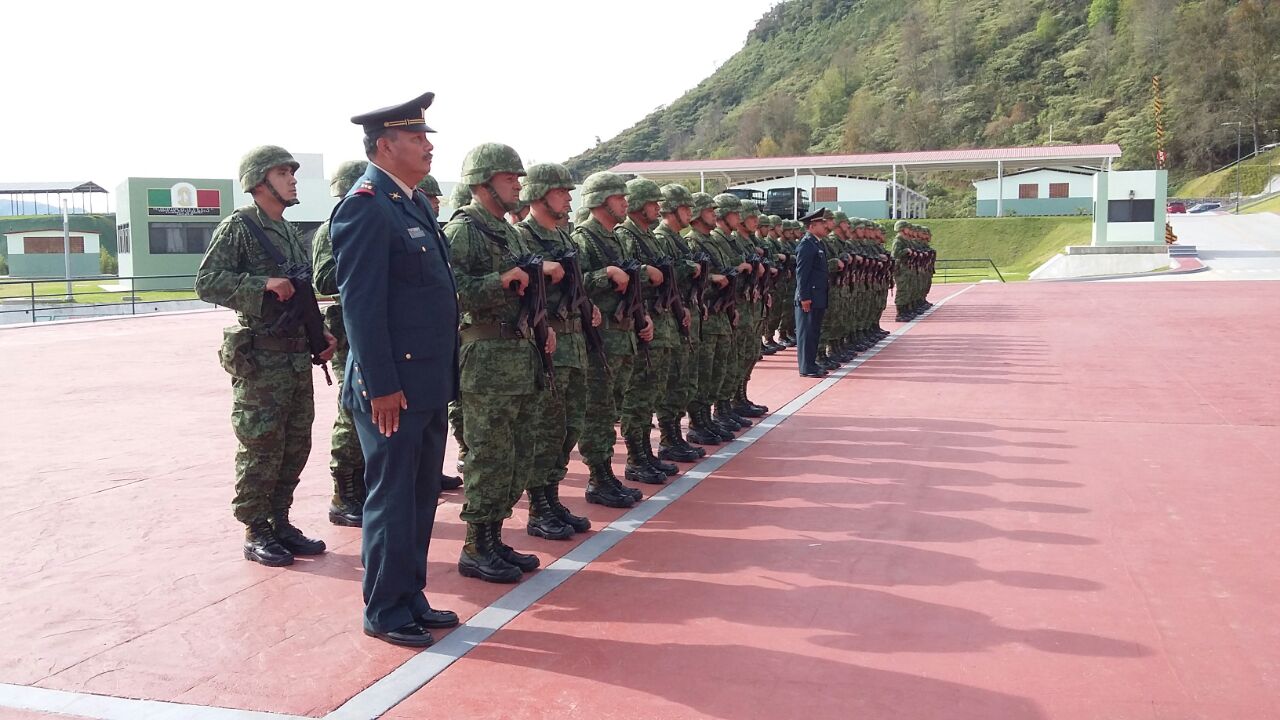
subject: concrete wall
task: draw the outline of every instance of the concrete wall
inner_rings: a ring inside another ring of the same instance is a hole
[[[64,234],[60,229],[34,230],[5,233],[6,254],[10,268],[10,276],[14,278],[61,278],[66,276],[66,262],[64,253],[26,253],[26,237],[54,238],[60,241]],[[99,276],[100,272],[99,237],[97,233],[71,230],[69,235],[83,239],[83,252],[72,252],[70,268],[73,277]],[[50,222],[55,221],[55,216],[50,216]]]
[[[1091,195],[1077,198],[1009,199],[1003,200],[1003,211],[1006,216],[1049,216],[1088,215],[1092,213],[1093,200]],[[981,199],[977,201],[976,216],[981,217],[995,217],[997,213],[997,201],[993,199]]]
[[[203,254],[151,254],[149,225],[153,222],[176,223],[217,223],[235,209],[231,180],[204,178],[127,178],[116,190],[118,225],[130,224],[131,252],[122,252],[119,257],[119,275],[124,276],[195,275]],[[216,189],[220,192],[218,213],[207,215],[158,215],[149,207],[147,190],[152,189],[167,189],[181,182],[189,183],[199,189]],[[191,289],[195,279],[178,279],[168,278],[151,281],[136,281],[135,290]]]
[[[1093,175],[1050,169],[1041,169],[1003,177],[1003,192],[999,178],[990,178],[973,182],[977,198],[977,217],[995,217],[997,213],[997,198],[1003,197],[1003,210],[1006,216],[1015,213],[1019,216],[1045,216],[1091,214],[1093,205]],[[1049,198],[1050,184],[1066,183],[1070,186],[1068,198]],[[1034,199],[1019,198],[1020,190],[1019,185],[1034,184],[1038,187],[1038,197]]]
[[[1166,219],[1167,187],[1167,170],[1148,170],[1144,171],[1114,171],[1093,176],[1095,196],[1109,201],[1131,199],[1151,200],[1153,204],[1153,220],[1149,222],[1116,222],[1111,220],[1109,208],[1106,202],[1099,201],[1096,206],[1092,245],[1096,246],[1107,245],[1164,245],[1164,228]]]

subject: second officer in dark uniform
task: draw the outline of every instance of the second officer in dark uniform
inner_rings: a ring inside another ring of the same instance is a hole
[[[434,642],[429,629],[456,626],[456,613],[431,608],[423,592],[426,584],[426,559],[439,495],[449,402],[458,396],[456,288],[440,226],[425,198],[413,190],[431,169],[432,148],[423,114],[435,96],[428,92],[409,102],[352,117],[352,122],[362,126],[369,167],[335,211],[331,231],[344,319],[350,347],[342,401],[351,409],[365,459],[367,492],[363,513],[364,633],[397,645],[424,647]]]

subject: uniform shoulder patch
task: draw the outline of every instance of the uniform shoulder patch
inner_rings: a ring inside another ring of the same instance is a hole
[[[372,196],[376,193],[372,181],[366,179],[355,192],[355,194]]]

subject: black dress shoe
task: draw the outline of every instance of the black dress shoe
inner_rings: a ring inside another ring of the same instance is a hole
[[[426,613],[415,616],[415,622],[424,628],[431,629],[440,629],[456,627],[459,623],[459,618],[455,612],[447,610],[428,609]]]
[[[827,373],[821,370],[812,371],[800,372],[800,376],[814,378],[822,378],[826,377]]]
[[[462,487],[464,485],[461,477],[454,475],[446,475],[442,474],[441,481],[441,490],[443,491],[454,490]]]
[[[434,643],[434,639],[429,630],[416,622],[411,623],[387,632],[378,632],[365,628],[364,633],[369,636],[382,640],[391,644],[405,647],[418,648],[429,647]]]

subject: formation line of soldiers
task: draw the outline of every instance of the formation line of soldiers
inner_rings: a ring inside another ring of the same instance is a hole
[[[314,405],[311,364],[330,361],[339,378],[341,403],[331,438],[332,523],[364,527],[365,632],[393,643],[418,646],[430,643],[428,628],[457,624],[453,613],[431,609],[422,593],[435,498],[450,479],[440,473],[446,412],[463,452],[466,537],[457,565],[461,575],[499,583],[516,583],[540,562],[503,541],[502,528],[520,497],[528,495],[527,534],[559,541],[589,530],[592,523],[563,504],[559,491],[575,446],[590,470],[585,502],[617,508],[633,507],[644,495],[615,476],[611,463],[618,427],[626,448],[625,480],[657,485],[726,441],[769,411],[746,394],[753,370],[762,356],[795,344],[796,248],[805,230],[800,222],[764,215],[749,201],[598,171],[577,187],[568,168],[552,162],[526,166],[510,146],[487,142],[467,152],[453,218],[438,224],[441,190],[429,173],[432,149],[422,117],[431,93],[411,102],[358,116],[369,161],[340,165],[330,188],[340,201],[332,220],[317,231],[311,259],[283,210],[296,203],[296,159],[276,145],[256,148],[241,161],[241,182],[255,201],[222,221],[200,266],[195,288],[202,298],[237,310],[238,325],[227,330],[218,356],[233,380],[232,424],[237,438],[235,516],[246,525],[245,558],[276,567],[326,550],[289,521],[293,492],[310,450]],[[849,357],[886,334],[878,324],[894,269],[878,226],[834,214],[828,242],[839,289],[823,330],[828,363]],[[927,308],[928,232],[900,223],[896,258],[899,317]],[[324,310],[324,340],[309,343],[295,303],[299,267],[317,294],[339,299]],[[571,223],[570,191],[582,193],[576,223]],[[656,417],[657,451],[650,435]]]

